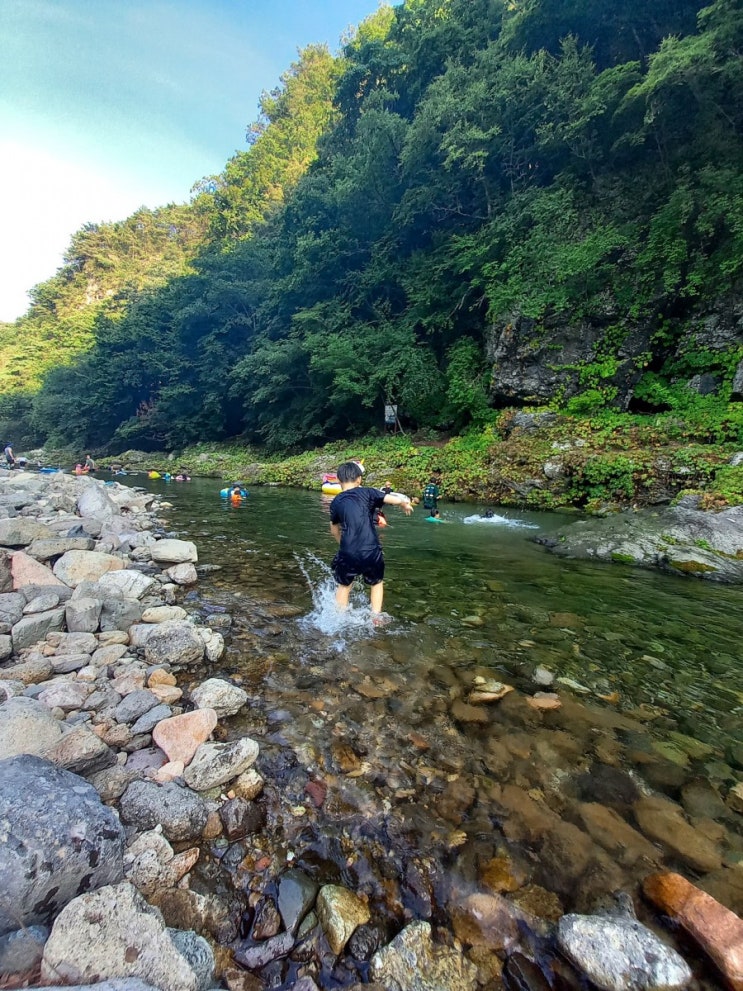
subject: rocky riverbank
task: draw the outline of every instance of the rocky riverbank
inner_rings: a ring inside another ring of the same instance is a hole
[[[743,507],[735,506],[715,513],[698,509],[699,497],[687,495],[675,506],[624,512],[574,523],[539,541],[560,557],[616,562],[719,582],[738,584],[743,583]]]
[[[306,807],[331,806],[327,775],[291,781],[291,761],[260,759],[265,740],[234,730],[252,700],[234,677],[211,677],[232,624],[228,613],[210,613],[208,626],[198,624],[183,606],[199,577],[196,546],[167,534],[160,505],[149,494],[83,477],[0,473],[0,830],[4,840],[0,848],[0,987],[88,986],[121,991],[229,988],[235,991],[371,986],[392,991],[467,991],[500,986],[543,989],[556,972],[568,987],[580,987],[587,976],[602,989],[684,987],[693,972],[672,944],[635,920],[626,900],[609,915],[564,915],[532,884],[532,900],[525,899],[520,866],[504,855],[478,865],[479,889],[453,882],[443,896],[440,864],[425,872],[425,850],[398,876],[396,862],[383,854],[375,868],[390,894],[400,882],[414,895],[384,920],[358,880],[360,847],[348,842],[346,874],[329,884],[321,873],[296,868],[306,809],[292,793],[301,785]],[[735,788],[719,810],[705,789],[695,814],[662,797],[615,795],[633,806],[640,833],[603,805],[581,803],[585,833],[546,808],[535,787],[523,791],[530,740],[566,746],[568,737],[556,726],[548,734],[532,722],[561,703],[550,691],[532,703],[480,677],[465,702],[452,695],[455,719],[482,724],[487,706],[500,705],[530,731],[490,741],[490,764],[503,766],[503,786],[495,784],[508,836],[547,858],[571,855],[576,880],[594,862],[609,876],[611,862],[647,864],[646,898],[685,929],[733,989],[743,986],[743,922],[711,897],[661,865],[668,851],[702,875],[721,871],[723,837],[740,831]],[[444,846],[456,851],[468,838],[460,828],[476,793],[456,772],[436,800],[450,827]],[[364,766],[352,748],[334,740],[332,753],[342,775],[356,781]],[[371,682],[355,687],[368,701],[371,722],[385,687]],[[286,803],[275,800],[280,788],[292,799],[293,823],[282,823]],[[295,843],[278,864],[282,827]],[[518,779],[505,781],[511,761],[521,762]],[[632,736],[633,725],[617,715],[612,722]],[[413,743],[425,753],[423,735]],[[323,700],[311,706],[321,717]],[[592,840],[605,850],[598,859]]]

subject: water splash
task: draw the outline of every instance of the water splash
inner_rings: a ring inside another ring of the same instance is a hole
[[[313,553],[301,555],[295,552],[294,557],[308,585],[312,600],[312,611],[300,620],[300,626],[335,638],[338,649],[343,650],[346,645],[344,634],[357,634],[361,630],[368,634],[375,628],[369,603],[367,591],[358,585],[353,586],[348,609],[343,611],[338,609],[335,599],[335,584],[330,567]],[[387,614],[381,614],[383,620],[389,621]]]
[[[480,523],[487,524],[493,524],[512,527],[529,528],[539,528],[537,524],[532,524],[525,521],[497,515],[487,516],[477,514],[463,518],[463,524],[476,524]]]

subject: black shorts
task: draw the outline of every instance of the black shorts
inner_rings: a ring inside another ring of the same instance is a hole
[[[357,577],[361,576],[366,584],[372,586],[383,581],[385,566],[382,550],[380,548],[372,554],[362,559],[350,558],[339,551],[333,559],[331,566],[335,580],[342,586],[350,586]]]

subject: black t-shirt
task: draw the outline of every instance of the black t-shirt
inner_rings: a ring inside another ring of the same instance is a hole
[[[374,512],[384,504],[385,493],[377,488],[356,487],[340,493],[333,500],[330,506],[330,519],[333,524],[341,524],[340,552],[348,557],[362,559],[376,553],[381,547],[376,528],[373,522]]]

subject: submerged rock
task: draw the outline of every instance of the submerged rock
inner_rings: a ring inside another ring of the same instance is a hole
[[[449,947],[432,943],[430,923],[418,921],[410,924],[387,945],[375,954],[371,960],[370,973],[372,979],[391,991],[473,991],[477,986],[477,969],[461,952]]]
[[[663,873],[650,876],[643,883],[643,892],[649,900],[684,929],[713,961],[733,991],[743,991],[743,920],[707,894],[676,873]]]

